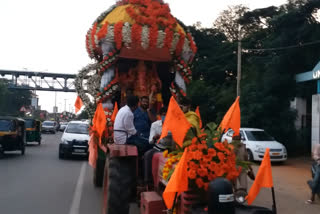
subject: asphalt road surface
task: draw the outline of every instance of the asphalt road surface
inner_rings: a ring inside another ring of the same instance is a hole
[[[101,200],[102,190],[98,188],[94,188],[92,182],[92,168],[88,164],[86,158],[79,158],[64,160],[59,160],[58,155],[58,148],[61,136],[61,132],[56,134],[43,134],[43,140],[41,146],[35,145],[27,145],[25,155],[21,157],[20,152],[14,152],[6,153],[3,159],[0,159],[0,214],[53,214],[101,214]]]
[[[101,214],[102,188],[94,188],[92,181],[92,168],[88,164],[86,158],[78,158],[63,160],[58,160],[58,148],[61,136],[61,132],[54,135],[50,134],[43,134],[43,143],[39,146],[35,144],[27,146],[25,156],[21,156],[19,152],[14,152],[6,153],[3,159],[0,159],[0,214]],[[302,213],[315,214],[320,214],[320,201],[318,198],[315,204],[311,205],[304,204],[310,196],[310,190],[305,182],[310,178],[310,165],[311,163],[309,159],[294,159],[288,161],[283,164],[273,164],[272,168],[278,212],[280,214]],[[270,189],[262,189],[254,204],[271,208],[272,200]],[[139,209],[136,204],[132,204],[130,214],[139,214]],[[259,166],[254,166],[256,172]],[[249,188],[253,182],[249,182]]]

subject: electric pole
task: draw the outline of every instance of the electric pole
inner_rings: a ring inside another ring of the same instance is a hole
[[[240,89],[241,73],[241,56],[242,52],[241,41],[241,27],[239,31],[238,41],[238,45],[237,62],[237,96],[240,96]]]

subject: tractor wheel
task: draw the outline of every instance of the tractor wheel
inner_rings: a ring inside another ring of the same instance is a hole
[[[130,157],[115,157],[111,158],[107,157],[106,166],[106,177],[104,180],[104,195],[103,214],[129,214],[129,205],[132,198],[133,191],[132,190],[135,183],[135,179],[136,175],[135,170],[136,166],[135,165],[136,162]]]
[[[103,180],[105,160],[101,159],[98,158],[96,164],[96,168],[94,169],[93,182],[95,187],[102,187],[103,183]]]

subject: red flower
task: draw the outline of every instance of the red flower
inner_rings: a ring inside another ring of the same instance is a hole
[[[200,188],[202,188],[204,185],[204,183],[202,179],[201,178],[197,178],[196,181],[197,186]]]
[[[195,170],[199,167],[198,166],[194,161],[189,161],[189,168]]]
[[[209,176],[208,175],[208,170],[207,169],[202,167],[203,168],[198,168],[197,170],[197,174],[201,177]]]
[[[220,162],[224,162],[225,158],[225,156],[222,152],[218,152],[217,155],[220,161]]]
[[[216,155],[217,154],[215,149],[211,148],[209,148],[208,151],[208,155],[212,157],[215,157]]]
[[[181,53],[182,52],[185,40],[185,36],[180,29],[179,32],[180,37],[176,47],[176,54],[178,57]],[[184,66],[184,63],[183,64]]]
[[[166,46],[169,50],[170,49],[172,44],[173,38],[173,31],[168,28],[166,28],[165,31],[166,36],[165,39],[165,48]]]
[[[132,41],[135,41],[137,45],[138,44],[141,44],[141,40],[142,26],[137,24],[133,24],[131,29],[131,33]]]
[[[197,175],[195,170],[193,169],[192,169],[188,171],[188,177],[191,179],[195,179]]]
[[[102,27],[97,34],[98,40],[100,40],[106,36],[108,31],[108,22],[106,22]]]
[[[150,27],[149,40],[149,45],[152,49],[152,47],[156,47],[157,43],[158,33],[158,28],[156,24],[152,24],[151,29]]]
[[[119,50],[121,49],[122,45],[122,34],[123,22],[121,21],[117,23],[114,26],[114,39],[116,44],[116,48]]]

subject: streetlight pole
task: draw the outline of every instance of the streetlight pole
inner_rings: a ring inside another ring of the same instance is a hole
[[[241,73],[241,59],[242,49],[241,44],[242,46],[241,41],[241,27],[239,31],[238,41],[238,45],[237,62],[237,96],[240,96],[240,89]]]

